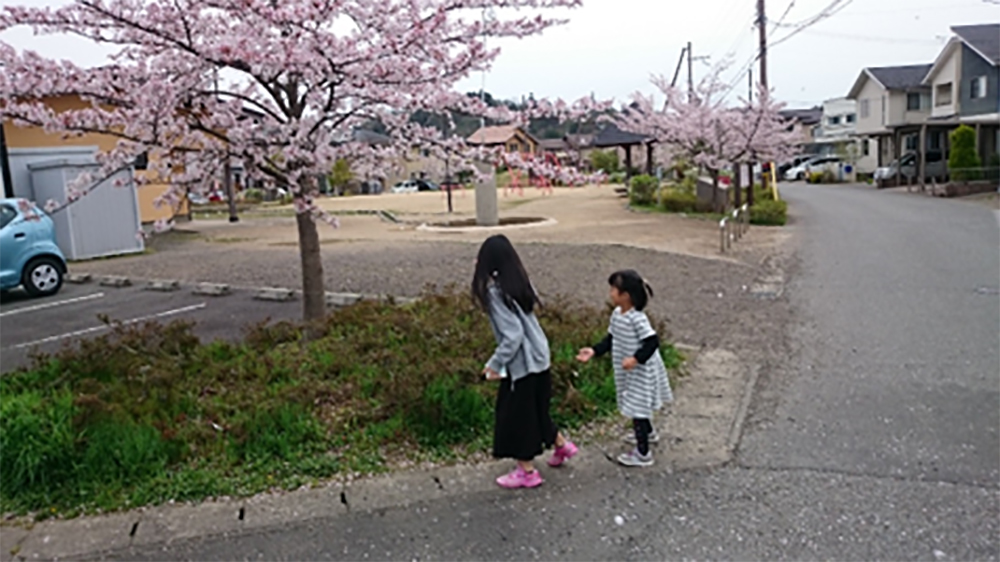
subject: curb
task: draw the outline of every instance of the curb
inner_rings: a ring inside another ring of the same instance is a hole
[[[191,293],[195,295],[216,297],[229,296],[238,291],[251,293],[253,299],[272,302],[288,302],[299,298],[302,294],[301,290],[283,287],[235,286],[223,283],[203,282],[187,282],[177,279],[148,279],[119,276],[102,276],[97,278],[101,286],[117,288],[126,288],[142,284],[142,290],[158,292],[175,292],[187,287],[191,287]],[[414,304],[419,301],[419,297],[400,296],[379,294],[325,292],[326,305],[331,308],[344,308],[362,301],[374,301],[391,303],[402,306]],[[89,273],[74,273],[71,280],[67,275],[67,282],[79,284],[89,283],[95,277]]]
[[[99,279],[99,286],[120,288],[124,287],[128,287],[132,285],[132,281],[129,277],[119,276],[104,276]]]
[[[144,286],[145,290],[163,292],[171,292],[179,290],[181,285],[179,280],[151,280]]]

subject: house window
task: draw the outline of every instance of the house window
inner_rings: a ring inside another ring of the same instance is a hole
[[[950,105],[952,102],[952,83],[939,84],[935,89],[935,106],[939,107],[941,106]]]
[[[860,114],[861,118],[868,118],[870,115],[870,103],[868,99],[863,99],[860,103]]]
[[[919,136],[915,134],[910,134],[905,137],[905,149],[909,151],[916,151],[918,147],[919,141]]]
[[[862,141],[861,139],[862,152],[863,156],[867,156],[866,157],[870,155],[870,146],[869,148],[870,141],[867,139],[863,139]]]
[[[840,116],[832,116],[828,118],[828,125],[833,126],[839,125],[840,123]]]
[[[907,111],[919,111],[921,108],[921,94],[916,92],[907,93]]]
[[[148,152],[143,152],[137,156],[134,162],[134,170],[148,170]]]
[[[845,117],[845,122],[849,124],[855,123],[856,121],[856,114],[852,113],[851,114],[847,114]]]
[[[987,87],[986,76],[979,76],[971,80],[970,87],[970,97],[973,99],[978,99],[985,98],[987,94]]]
[[[928,149],[933,150],[941,150],[941,139],[942,133],[939,131],[935,131],[928,134]]]

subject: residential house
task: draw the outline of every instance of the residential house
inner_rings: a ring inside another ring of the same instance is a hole
[[[795,138],[795,142],[798,149],[801,153],[807,154],[814,151],[813,142],[816,127],[819,127],[822,119],[822,106],[815,106],[815,107],[803,109],[787,109],[779,111],[779,115],[788,123],[788,130],[792,132]]]
[[[59,133],[50,133],[38,126],[19,126],[9,121],[2,121],[3,137],[8,158],[4,164],[11,179],[11,186],[4,186],[11,195],[31,197],[29,163],[65,158],[87,159],[99,152],[112,150],[119,140],[114,136],[94,133],[89,133],[78,136],[65,136]],[[170,188],[162,183],[135,184],[140,218],[143,223],[150,223],[161,219],[167,220],[179,215],[188,215],[187,204],[183,201],[177,209],[167,205],[157,206],[153,203]],[[75,96],[62,96],[46,99],[45,103],[57,112],[61,112],[89,107],[89,103]],[[134,172],[138,177],[147,174],[148,157],[137,159]]]
[[[947,123],[950,127],[966,124],[975,128],[977,149],[983,162],[987,163],[992,155],[1000,153],[1000,24],[983,24],[951,27],[954,36],[950,39],[924,77],[922,83],[932,91],[933,106],[928,124]]]
[[[524,129],[515,125],[504,125],[502,126],[486,126],[482,127],[469,136],[466,141],[469,145],[486,147],[490,148],[503,147],[506,153],[539,154],[539,141]]]
[[[874,172],[878,164],[876,154],[871,148],[871,140],[866,136],[857,135],[857,113],[855,101],[847,98],[837,98],[824,101],[822,108],[822,120],[813,130],[813,152],[826,155],[836,155],[853,164],[857,173],[869,174]]]
[[[856,114],[855,133],[874,142],[874,147],[871,142],[862,145],[862,155],[866,149],[870,155],[874,149],[876,166],[886,165],[904,152],[918,150],[920,129],[931,115],[931,101],[930,88],[923,84],[923,80],[932,65],[927,64],[863,68],[846,98],[854,101]],[[948,126],[942,125],[934,130],[927,143],[938,147]]]
[[[550,154],[556,158],[561,165],[572,165],[574,156],[568,143],[564,137],[557,138],[543,139],[539,140],[539,148],[542,153],[546,154]]]

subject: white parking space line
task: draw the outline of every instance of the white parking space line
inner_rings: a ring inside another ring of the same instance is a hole
[[[106,293],[99,292],[93,294],[67,299],[35,305],[17,308],[4,312],[0,312],[0,318],[26,312],[31,312],[74,303],[87,301],[104,297]]]
[[[103,325],[49,337],[34,341],[16,345],[6,349],[19,349],[53,342],[68,338],[76,337],[108,329],[108,326]],[[161,318],[193,311],[205,308],[208,304],[204,302],[198,304],[170,310],[150,315],[134,318],[120,323],[123,325],[127,325],[154,319]]]

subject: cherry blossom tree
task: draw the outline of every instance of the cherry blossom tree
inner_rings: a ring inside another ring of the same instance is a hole
[[[0,118],[68,135],[109,134],[119,139],[114,150],[97,155],[103,174],[126,167],[140,154],[149,152],[152,179],[173,185],[162,200],[175,205],[190,189],[202,189],[233,160],[242,161],[249,179],[263,179],[286,188],[293,195],[302,267],[305,321],[313,321],[325,315],[324,282],[316,220],[337,223],[316,205],[318,178],[329,174],[338,158],[349,160],[363,175],[377,174],[378,166],[416,147],[471,170],[473,161],[496,157],[410,119],[418,109],[447,116],[456,111],[497,122],[523,121],[537,115],[566,115],[585,110],[588,103],[538,102],[521,114],[504,107],[487,107],[481,100],[456,92],[455,84],[472,73],[487,70],[500,52],[486,47],[486,39],[528,37],[565,21],[543,15],[555,9],[579,7],[581,0],[76,0],[62,8],[4,7],[0,13],[0,31],[26,25],[39,34],[70,34],[116,48],[108,66],[84,68],[70,62],[51,60],[0,42]],[[362,123],[380,122],[391,141],[384,147],[352,141],[352,134]],[[84,100],[85,107],[58,113],[45,104],[45,99],[66,95]],[[84,196],[94,177],[80,177],[69,189],[67,201]]]
[[[651,81],[663,99],[662,105],[657,106],[653,95],[634,94],[630,107],[620,113],[615,119],[619,127],[625,130],[645,135],[656,140],[658,157],[670,160],[680,158],[706,170],[717,189],[720,170],[747,162],[782,160],[790,154],[795,141],[779,114],[782,104],[776,102],[765,88],[760,88],[755,102],[738,101],[736,105],[728,105],[724,98],[729,88],[718,79],[726,65],[718,65],[698,85],[693,93],[673,87],[664,76],[655,76]]]

